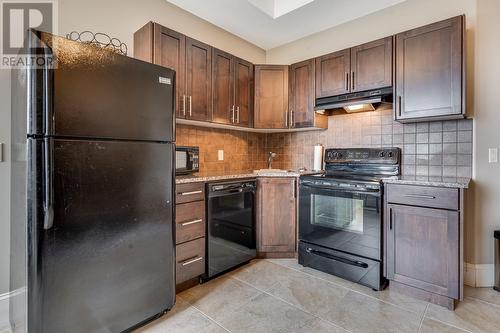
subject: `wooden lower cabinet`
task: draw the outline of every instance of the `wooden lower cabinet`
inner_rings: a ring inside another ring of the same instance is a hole
[[[205,200],[204,192],[205,187],[205,183],[197,183],[178,184],[176,187],[176,211],[175,215],[176,241],[176,278],[177,292],[184,290],[197,284],[199,276],[205,273],[206,223]]]
[[[296,223],[297,217],[296,178],[258,178],[257,197],[257,249],[259,257],[294,257],[296,252]]]
[[[459,200],[455,201],[454,210],[433,208],[448,204],[448,197],[454,197],[458,199],[462,193],[460,189],[448,189],[417,186],[398,185],[387,186],[385,223],[386,233],[386,276],[397,289],[406,289],[416,296],[422,296],[428,301],[453,309],[455,300],[461,299],[463,281],[461,271],[462,252],[461,239],[462,230],[461,207]],[[419,193],[432,192],[438,193],[448,192],[448,196],[430,195]],[[414,205],[416,196],[420,197],[419,205],[427,205],[419,207]],[[395,197],[399,203],[391,203]]]

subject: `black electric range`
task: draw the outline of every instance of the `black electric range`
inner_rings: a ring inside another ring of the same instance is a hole
[[[400,176],[400,148],[353,148],[351,149],[326,149],[325,154],[325,175],[300,176],[299,219],[299,263],[370,287],[376,290],[384,289],[385,281],[382,274],[383,262],[382,244],[383,238],[383,191],[382,178]]]

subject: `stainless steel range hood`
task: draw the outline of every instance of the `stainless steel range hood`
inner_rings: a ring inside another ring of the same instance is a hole
[[[354,93],[337,96],[320,98],[316,99],[315,111],[322,114],[328,114],[332,111],[343,109],[348,113],[362,112],[367,111],[372,111],[376,109],[376,107],[382,103],[392,103],[392,95],[393,91],[392,87],[385,88],[368,91]]]

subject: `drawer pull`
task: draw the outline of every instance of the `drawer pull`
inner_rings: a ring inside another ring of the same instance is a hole
[[[197,219],[193,220],[181,223],[181,226],[186,226],[202,222],[204,220],[200,219]]]
[[[403,196],[413,198],[428,199],[436,199],[436,197],[435,196],[427,195],[411,194],[407,194]]]
[[[185,192],[181,192],[180,195],[185,196],[189,195],[200,194],[204,192],[202,190],[198,190],[198,191]]]
[[[203,257],[199,256],[201,257],[197,257],[193,259],[189,259],[181,263],[182,266],[187,266],[194,263],[199,261],[203,259]]]

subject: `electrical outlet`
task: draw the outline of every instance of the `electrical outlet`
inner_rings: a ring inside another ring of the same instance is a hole
[[[488,153],[489,151],[489,163],[498,163],[498,148],[489,148]]]
[[[223,161],[224,159],[224,151],[222,150],[218,150],[218,159],[219,161]]]

